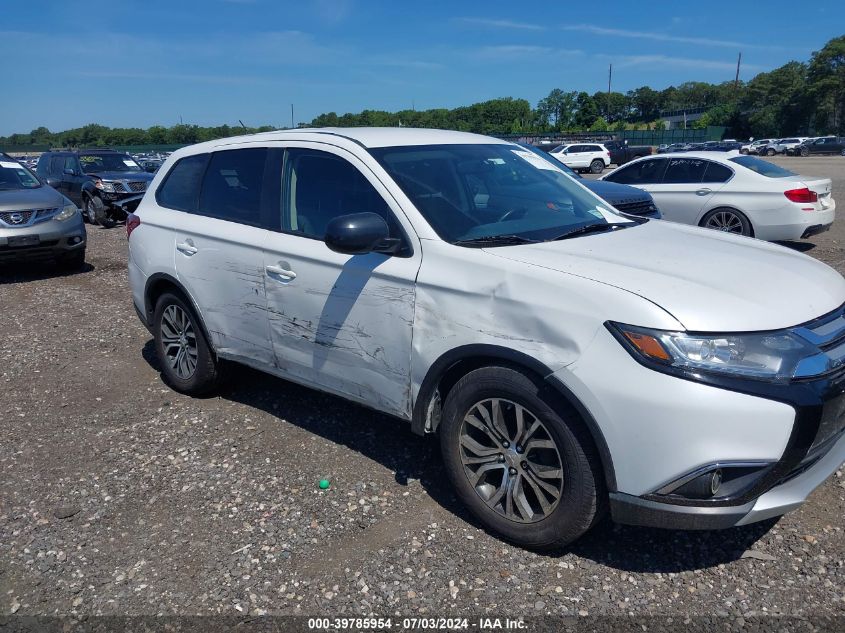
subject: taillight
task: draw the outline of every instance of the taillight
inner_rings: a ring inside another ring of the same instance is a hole
[[[126,229],[127,239],[130,237],[132,232],[141,224],[141,220],[139,216],[133,213],[129,213],[127,217],[125,227],[126,225]]]
[[[809,190],[806,186],[805,188],[794,189],[785,191],[784,194],[790,201],[797,203],[809,203],[818,201],[818,194],[814,191]]]

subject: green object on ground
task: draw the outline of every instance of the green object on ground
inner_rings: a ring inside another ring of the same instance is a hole
[[[321,479],[319,483],[319,487],[324,490],[329,488],[330,484],[329,480],[325,479]]]

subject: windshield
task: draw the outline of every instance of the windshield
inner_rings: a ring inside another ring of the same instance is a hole
[[[440,237],[450,243],[504,236],[526,240],[550,240],[584,226],[626,221],[547,159],[521,147],[510,144],[475,145],[432,145],[379,148],[369,150],[406,194]]]
[[[798,174],[756,157],[744,155],[728,159],[732,162],[736,163],[761,175],[772,178],[780,178],[794,176]]]
[[[4,160],[0,160],[0,190],[9,190],[34,189],[41,186],[39,181],[32,173],[15,161]]]
[[[131,157],[126,154],[114,153],[80,154],[79,159],[82,168],[85,173],[107,172],[118,171],[139,171],[140,167]]]

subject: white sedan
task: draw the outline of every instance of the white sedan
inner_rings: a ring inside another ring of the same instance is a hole
[[[666,220],[750,236],[765,240],[792,240],[806,238],[829,229],[835,217],[835,203],[831,195],[831,179],[801,176],[757,157],[730,152],[686,152],[641,158],[614,170],[601,179],[634,186],[650,193]]]

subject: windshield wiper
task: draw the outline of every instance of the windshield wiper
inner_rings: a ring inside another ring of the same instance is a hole
[[[458,240],[452,244],[463,246],[476,246],[480,247],[489,246],[498,246],[537,243],[540,240],[536,240],[513,234],[498,235]]]
[[[621,228],[626,228],[629,224],[599,223],[583,226],[564,233],[552,239],[551,241],[561,240],[590,233],[599,232],[612,231]]]

